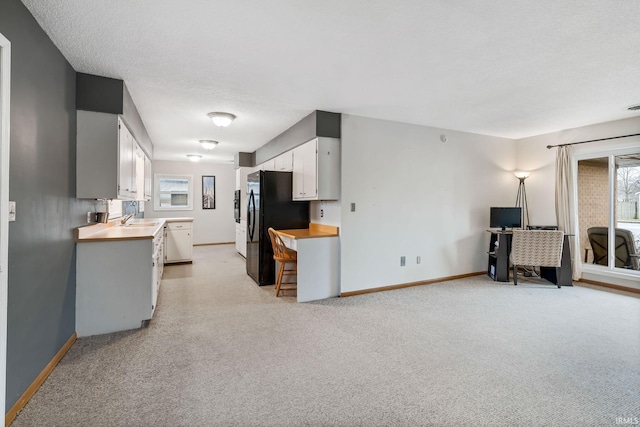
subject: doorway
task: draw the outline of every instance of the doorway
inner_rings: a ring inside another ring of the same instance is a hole
[[[10,116],[9,112],[10,102],[10,42],[0,33],[0,408],[2,416],[2,425],[5,426],[6,376],[7,312],[8,284],[8,238],[9,186],[9,160]]]

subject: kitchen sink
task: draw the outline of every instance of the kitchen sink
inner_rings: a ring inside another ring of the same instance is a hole
[[[128,224],[124,225],[127,227],[154,227],[158,225],[158,222],[133,222]]]

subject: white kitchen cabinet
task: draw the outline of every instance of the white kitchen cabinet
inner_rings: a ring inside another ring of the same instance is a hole
[[[118,179],[118,198],[127,200],[136,198],[136,189],[137,183],[136,178],[136,166],[137,168],[136,158],[137,144],[131,133],[122,120],[118,119],[118,142],[119,146]]]
[[[292,199],[297,200],[337,200],[340,196],[340,139],[319,137],[312,140],[298,147],[293,150],[293,190]]]
[[[242,256],[246,257],[246,249],[247,245],[246,232],[246,226],[247,228],[246,220],[241,220],[240,223],[236,223],[236,251],[242,255]]]
[[[154,251],[152,256],[153,262],[152,287],[152,306],[154,311],[157,304],[157,299],[164,268],[164,232],[162,230],[154,236]]]
[[[146,156],[143,150],[135,142],[134,147],[134,169],[133,169],[135,181],[135,199],[141,201],[147,200],[145,197],[145,162]]]
[[[162,275],[162,267],[157,261],[162,245],[163,228],[159,227],[152,239],[110,239],[98,241],[77,242],[76,271],[76,333],[81,337],[139,328],[148,320],[152,318],[156,305],[159,286]]]
[[[136,143],[134,148],[135,154],[135,167],[134,171],[136,184],[135,188],[136,190],[135,199],[139,201],[150,201],[152,192],[152,181],[153,177],[152,170],[152,162],[140,147]]]
[[[187,262],[192,262],[193,241],[192,234],[192,221],[175,221],[173,222],[167,221],[165,230],[166,230],[165,240],[164,263]]]
[[[76,198],[136,200],[137,196],[136,167],[136,156],[137,142],[124,122],[119,115],[106,113],[78,110],[77,115],[76,174]]]
[[[263,162],[260,166],[260,170],[265,171],[274,171],[275,169],[275,159],[272,159],[265,162]]]
[[[293,149],[282,154],[275,158],[275,171],[279,171],[290,172],[293,170]]]
[[[153,179],[152,166],[152,162],[150,158],[145,155],[144,160],[144,174],[143,172],[144,180],[143,186],[144,190],[144,201],[150,201],[152,197],[152,185]]]

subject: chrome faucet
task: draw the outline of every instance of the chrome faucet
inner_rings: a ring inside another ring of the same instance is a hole
[[[121,221],[121,225],[126,225],[126,222],[130,219],[134,217],[134,215],[133,214],[129,214],[121,218],[120,223]]]

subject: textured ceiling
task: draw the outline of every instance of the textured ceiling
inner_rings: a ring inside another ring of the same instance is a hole
[[[200,152],[210,161],[229,161],[237,151],[253,151],[315,109],[352,114],[511,138],[518,138],[595,123],[639,115],[625,109],[640,102],[640,0],[501,0],[488,1],[456,0],[275,0],[271,1],[167,0],[22,0],[76,70],[125,80],[154,144],[156,159],[184,160],[187,153]],[[212,110],[235,113],[238,119],[227,129],[217,129],[205,115]],[[215,139],[221,142],[213,152],[206,153],[199,146],[198,139]]]

